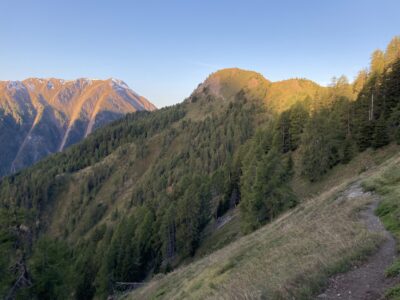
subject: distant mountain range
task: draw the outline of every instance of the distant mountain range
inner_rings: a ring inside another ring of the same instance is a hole
[[[145,98],[139,95],[129,88],[123,81],[115,79],[102,80],[81,78],[76,80],[65,80],[52,78],[48,79],[29,78],[23,81],[0,81],[0,177],[30,165],[49,154],[62,150],[71,145],[80,141],[96,129],[117,119],[128,113],[145,110],[151,111],[157,108]]]

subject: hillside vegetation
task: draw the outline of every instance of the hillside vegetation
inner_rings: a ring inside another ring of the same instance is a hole
[[[259,275],[260,281],[251,283],[245,292],[263,294],[278,298],[282,295],[310,295],[338,265],[373,248],[377,241],[360,227],[352,212],[364,205],[364,198],[342,206],[334,201],[334,190],[331,197],[320,196],[304,203],[304,195],[324,190],[324,179],[340,169],[365,171],[369,165],[359,158],[388,144],[398,142],[400,135],[399,103],[400,97],[400,40],[396,37],[381,56],[374,54],[369,71],[361,73],[352,85],[343,77],[334,80],[329,87],[323,89],[305,80],[291,80],[274,85],[255,72],[232,69],[223,70],[213,74],[182,103],[153,112],[138,112],[97,131],[81,143],[40,162],[32,167],[2,180],[0,184],[0,243],[2,258],[0,262],[0,295],[42,299],[76,298],[80,299],[103,298],[122,290],[120,282],[140,282],[170,271],[211,252],[204,250],[204,245],[215,239],[215,249],[227,246],[214,254],[229,252],[232,260],[211,267],[213,271],[187,268],[196,274],[190,287],[181,285],[182,289],[165,290],[165,295],[181,296],[190,291],[212,297],[215,286],[220,294],[240,277],[234,277],[239,268]],[[274,254],[278,263],[291,264],[278,258],[289,253],[311,253],[306,264],[299,269],[282,266],[282,277],[265,270]],[[223,242],[211,225],[233,216],[233,220],[225,225],[229,237]],[[140,292],[164,295],[163,288],[156,283],[154,291],[149,284]],[[329,233],[344,233],[336,236],[338,247],[329,248]],[[288,284],[288,290],[278,289],[279,278]],[[328,234],[320,240],[318,223]],[[210,264],[211,256],[193,264]],[[249,256],[240,251],[263,252]],[[235,244],[227,245],[247,233]],[[276,226],[288,234],[282,236]],[[297,289],[304,283],[305,290]]]
[[[376,152],[364,153],[348,165],[335,167],[334,172],[339,172],[344,175],[339,180],[334,173],[322,179],[319,195],[302,201],[297,207],[251,234],[245,236],[225,247],[187,266],[178,269],[166,275],[159,275],[131,294],[125,295],[122,299],[291,299],[309,299],[316,295],[326,283],[326,279],[332,274],[349,269],[355,263],[363,259],[374,250],[381,240],[381,236],[367,231],[364,223],[357,214],[373,199],[367,195],[348,197],[347,186],[377,174],[394,163],[398,164],[400,160],[398,153],[399,147]],[[358,174],[360,161],[370,163],[368,171]],[[327,189],[321,187],[325,184],[331,187]]]
[[[386,228],[393,234],[397,241],[397,247],[399,247],[400,237],[400,205],[399,201],[400,191],[400,163],[398,160],[392,162],[384,169],[364,181],[364,187],[369,190],[376,192],[381,195],[383,199],[380,204],[376,212],[377,214],[382,220]],[[393,277],[400,275],[400,260],[398,259],[393,264],[393,265],[386,270],[386,276]],[[398,285],[387,292],[387,299],[399,299],[400,295],[400,285]]]

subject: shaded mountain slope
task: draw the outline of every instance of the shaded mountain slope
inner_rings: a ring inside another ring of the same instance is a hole
[[[330,175],[320,182],[317,195],[305,199],[294,209],[284,214],[269,224],[250,234],[242,237],[227,246],[170,273],[157,276],[133,292],[125,295],[123,299],[282,299],[313,299],[325,285],[330,275],[341,271],[348,270],[377,250],[384,237],[369,230],[365,223],[365,209],[376,199],[369,193],[354,193],[354,181],[367,179],[394,164],[399,165],[398,147],[374,152],[363,153],[347,166],[336,167]],[[359,175],[360,162],[370,162],[370,170]],[[344,293],[339,298],[348,299]],[[394,257],[385,257],[390,261]],[[371,274],[373,278],[377,274]]]
[[[156,109],[149,101],[133,92],[124,82],[115,79],[101,80],[80,79],[68,81],[57,79],[41,79],[31,78],[23,81],[6,81],[0,82],[0,137],[1,141],[0,152],[2,159],[0,163],[0,176],[20,169],[30,165],[49,154],[63,149],[83,139],[95,129],[119,118],[127,113],[144,110],[152,110]]]
[[[127,280],[127,275],[132,276],[129,280],[141,280],[150,273],[178,265],[182,259],[192,255],[199,243],[199,234],[210,219],[223,212],[217,207],[225,206],[224,210],[237,205],[239,189],[237,173],[241,147],[261,128],[268,127],[274,112],[268,112],[266,103],[253,95],[258,93],[241,82],[241,77],[250,78],[255,73],[237,70],[238,79],[232,78],[235,88],[222,98],[207,91],[196,91],[185,103],[151,112],[137,112],[97,131],[82,142],[44,160],[19,174],[4,178],[0,186],[2,192],[1,201],[6,220],[13,222],[14,211],[22,217],[16,223],[22,222],[33,240],[45,236],[66,241],[71,249],[79,250],[80,258],[95,269],[87,274],[85,270],[77,271],[82,264],[70,263],[81,276],[78,285],[70,285],[66,291],[84,293],[88,296],[109,294],[111,287],[107,283]],[[35,256],[35,250],[25,246],[25,239],[18,234],[8,232],[9,238],[21,245],[16,251],[9,252],[10,261],[19,262],[26,256]],[[125,246],[120,243],[126,233],[141,244],[137,254],[122,258],[122,250],[131,247],[129,238]],[[136,269],[134,261],[140,260],[140,267]],[[91,288],[79,285],[86,281]],[[146,227],[136,227],[143,221]]]

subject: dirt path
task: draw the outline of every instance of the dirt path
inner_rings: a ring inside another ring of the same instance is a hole
[[[384,274],[386,268],[390,266],[394,260],[396,255],[396,242],[392,235],[386,230],[374,212],[379,202],[379,197],[373,194],[364,192],[359,183],[355,183],[346,190],[341,197],[352,198],[363,196],[373,197],[373,201],[366,210],[361,212],[361,217],[370,231],[382,233],[386,238],[376,253],[369,257],[367,261],[347,272],[333,276],[329,281],[328,288],[322,294],[318,295],[316,299],[341,299],[362,300],[383,299],[384,294],[387,289],[400,281],[400,278],[386,278]]]

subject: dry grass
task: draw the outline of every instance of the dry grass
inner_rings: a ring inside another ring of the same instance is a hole
[[[335,201],[344,189],[355,180],[362,180],[380,172],[398,158],[398,146],[390,146],[378,151],[367,151],[358,156],[348,165],[342,165],[337,167],[318,183],[310,185],[297,177],[293,185],[296,192],[303,201],[299,206],[252,234],[240,238],[231,244],[187,266],[182,267],[167,275],[158,275],[141,289],[125,296],[129,299],[308,299],[320,291],[326,283],[327,278],[333,274],[345,270],[374,250],[382,238],[365,230],[362,222],[357,216],[357,212],[367,205],[370,199],[362,197]],[[223,229],[230,233],[234,222]],[[206,248],[202,254],[210,253]],[[213,236],[207,238],[213,240]]]
[[[375,168],[383,162],[390,161],[389,158],[396,156],[399,150],[399,146],[395,145],[392,145],[376,151],[370,149],[360,154],[348,164],[344,165],[339,165],[334,168],[325,176],[319,181],[315,183],[311,183],[299,174],[296,175],[292,183],[292,187],[300,202],[306,201],[319,195],[323,192],[330,189],[331,187],[339,185],[350,180],[367,171]],[[186,264],[205,256],[219,249],[236,240],[242,236],[240,228],[240,212],[236,209],[227,213],[227,216],[233,216],[232,220],[221,228],[215,231],[215,221],[210,222],[203,233],[203,238],[197,251],[195,256],[191,259],[187,259],[184,263]],[[295,161],[298,171],[300,162],[297,151],[295,154]]]
[[[334,201],[350,180],[300,205],[295,209],[283,215],[274,222],[210,255],[186,267],[181,268],[163,277],[155,278],[144,287],[127,296],[130,299],[291,299],[307,299],[317,292],[324,284],[328,276],[349,266],[349,262],[359,259],[375,248],[381,238],[366,231],[360,220],[355,217],[356,212],[363,208],[369,200],[364,197]]]
[[[199,247],[196,251],[196,253],[192,260],[196,260],[220,249],[227,245],[236,240],[243,235],[241,231],[240,215],[238,207],[234,209],[229,211],[225,214],[224,218],[229,218],[229,222],[221,227],[216,229],[216,221],[213,219],[207,226],[202,234],[202,239]]]
[[[400,157],[396,157],[385,162],[384,167],[378,172],[364,180],[363,184],[366,189],[372,190],[380,194],[382,199],[376,211],[377,214],[381,219],[387,230],[389,230],[397,240],[397,250],[400,254],[400,204],[399,200],[400,194]],[[386,275],[390,277],[400,276],[400,259],[398,258],[386,271]],[[386,299],[400,299],[400,284],[398,284],[386,292]]]

